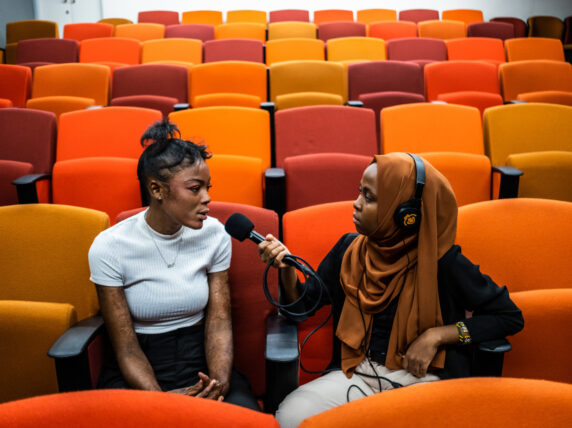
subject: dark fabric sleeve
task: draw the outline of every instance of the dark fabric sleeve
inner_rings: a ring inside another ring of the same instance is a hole
[[[454,320],[452,322],[463,321],[467,327],[474,343],[490,340],[500,339],[518,332],[524,327],[524,321],[520,309],[513,303],[505,286],[500,287],[488,276],[480,272],[479,266],[475,265],[461,253],[461,248],[455,245],[442,258],[439,263],[439,283],[446,283],[449,292],[454,300],[462,306],[465,310],[473,312],[472,317]]]
[[[322,291],[320,296],[321,285],[316,278],[310,277],[303,283],[298,282],[298,286],[300,290],[300,296],[306,290],[304,297],[300,299],[299,303],[289,308],[288,311],[298,314],[306,313],[306,315],[295,315],[284,313],[290,319],[297,322],[303,321],[313,314],[324,305],[332,304],[336,299],[341,289],[339,277],[340,275],[341,262],[348,247],[358,234],[353,233],[343,235],[322,261],[316,271],[317,275],[327,289]],[[318,301],[318,305],[312,311],[308,313],[316,304]]]

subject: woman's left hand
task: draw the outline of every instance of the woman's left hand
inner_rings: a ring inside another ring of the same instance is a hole
[[[427,374],[427,370],[437,351],[440,344],[440,336],[432,329],[428,329],[415,339],[411,344],[402,358],[402,367],[410,373],[419,378],[423,377]]]

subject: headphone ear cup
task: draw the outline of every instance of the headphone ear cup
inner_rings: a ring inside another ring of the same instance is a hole
[[[394,214],[394,220],[399,228],[405,231],[415,231],[419,228],[421,221],[421,212],[415,201],[411,200],[398,206]]]

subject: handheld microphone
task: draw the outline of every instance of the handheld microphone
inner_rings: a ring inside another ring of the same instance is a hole
[[[240,213],[233,213],[228,219],[225,224],[225,230],[234,238],[242,242],[243,241],[248,238],[249,239],[258,245],[266,239],[265,237],[254,231],[254,225],[249,218]],[[284,263],[294,267],[299,270],[306,273],[308,272],[308,267],[296,259],[296,256],[286,255],[283,259]]]

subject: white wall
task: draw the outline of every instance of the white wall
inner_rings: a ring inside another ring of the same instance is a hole
[[[346,0],[317,0],[310,2],[306,0],[244,0],[237,1],[213,0],[206,2],[197,2],[186,0],[103,0],[103,17],[124,17],[137,22],[137,12],[143,10],[164,10],[183,11],[203,9],[226,11],[240,9],[270,10],[287,9],[303,9],[312,11],[322,9],[348,9],[348,4],[352,4],[350,9],[355,10],[373,8],[385,8],[398,10],[418,8],[429,8],[441,10],[460,8],[478,9],[483,10],[485,21],[497,16],[514,16],[525,20],[532,15],[550,15],[562,18],[572,15],[572,0],[423,0],[359,0],[350,2]]]

